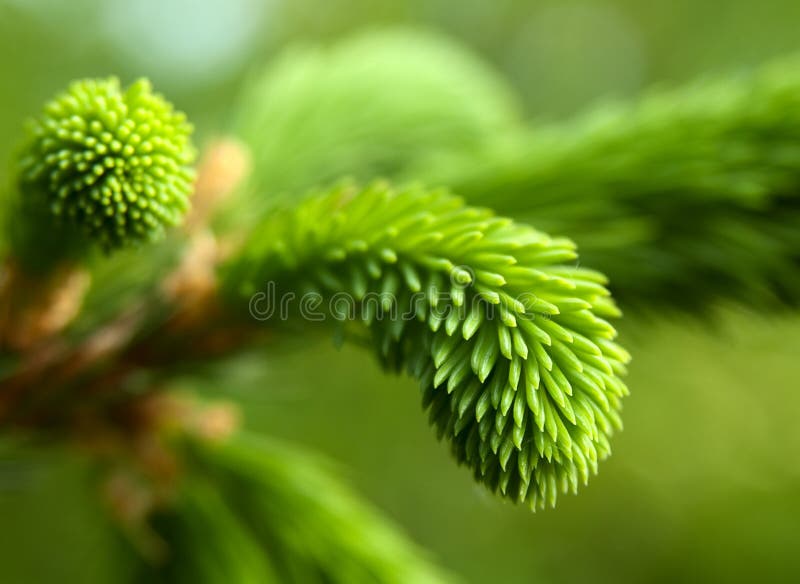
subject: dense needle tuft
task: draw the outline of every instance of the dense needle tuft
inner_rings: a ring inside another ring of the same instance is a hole
[[[573,491],[596,470],[598,461],[610,454],[609,437],[621,425],[619,410],[627,388],[621,380],[629,356],[615,341],[615,328],[605,319],[619,315],[599,273],[577,266],[574,246],[568,239],[554,238],[511,220],[494,216],[489,210],[465,206],[461,199],[440,191],[412,189],[396,192],[379,184],[359,193],[345,188],[309,198],[293,210],[275,214],[255,234],[227,276],[251,298],[251,310],[260,315],[258,289],[275,281],[280,291],[305,293],[304,307],[330,316],[346,325],[354,321],[365,324],[383,365],[394,370],[404,368],[420,381],[424,404],[439,435],[448,439],[457,460],[471,467],[476,479],[513,500],[527,503],[533,508],[554,504],[558,491]]]
[[[46,105],[41,116],[32,122],[29,140],[22,155],[20,177],[25,203],[45,206],[55,216],[77,226],[106,249],[118,248],[127,244],[152,240],[163,234],[165,228],[177,224],[188,207],[193,179],[192,163],[195,155],[190,139],[192,128],[183,113],[177,111],[160,95],[153,93],[149,81],[142,78],[123,91],[117,78],[84,80],[73,83],[68,90]]]

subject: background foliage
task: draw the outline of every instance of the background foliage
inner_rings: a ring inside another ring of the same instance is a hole
[[[704,322],[681,317],[630,319],[623,333],[626,346],[637,348],[627,384],[635,390],[625,405],[625,431],[615,438],[614,455],[580,497],[563,497],[556,511],[531,515],[488,496],[451,462],[445,445],[434,446],[411,380],[387,378],[356,349],[335,350],[326,340],[300,351],[273,352],[265,369],[262,357],[241,356],[221,374],[201,379],[208,394],[232,395],[244,403],[250,427],[322,450],[340,462],[361,491],[467,581],[541,582],[620,581],[779,581],[798,569],[794,532],[800,516],[800,426],[796,422],[800,318],[791,314],[765,315],[720,305]],[[799,49],[800,5],[783,0],[761,3],[735,1],[648,3],[633,0],[529,2],[523,0],[374,2],[364,0],[298,1],[219,0],[167,2],[0,0],[0,74],[7,84],[0,96],[0,159],[6,160],[22,131],[20,120],[73,77],[118,74],[126,81],[145,74],[193,119],[200,131],[199,144],[229,124],[229,105],[246,73],[290,41],[335,38],[365,26],[390,23],[419,24],[443,29],[466,42],[513,80],[528,115],[542,119],[560,119],[590,103],[633,94],[652,84],[672,84],[701,74],[745,70],[770,57]],[[44,454],[24,463],[0,448],[0,564],[5,582],[108,582],[116,572],[114,543],[80,481],[85,464]]]

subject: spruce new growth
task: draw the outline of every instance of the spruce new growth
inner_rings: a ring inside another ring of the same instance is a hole
[[[325,332],[368,348],[388,372],[405,372],[417,381],[432,427],[477,481],[501,497],[535,509],[555,505],[558,493],[575,492],[610,454],[612,434],[621,428],[629,353],[616,341],[622,306],[634,320],[643,308],[678,308],[705,317],[719,299],[765,309],[798,302],[800,143],[800,77],[791,59],[748,77],[648,96],[639,104],[599,110],[567,125],[526,124],[512,92],[493,71],[446,40],[415,32],[393,31],[355,37],[332,47],[291,49],[246,84],[227,136],[204,146],[197,170],[188,119],[141,79],[124,90],[116,78],[75,81],[34,119],[16,160],[16,182],[4,205],[3,271],[0,280],[0,428],[9,436],[80,452],[94,462],[88,481],[95,485],[142,580],[172,582],[440,582],[453,580],[398,530],[349,490],[317,458],[244,431],[235,400],[189,394],[186,380],[230,364],[230,357],[292,350],[286,339]],[[266,321],[250,315],[254,299],[272,284],[280,294],[314,299],[325,323],[306,321],[297,310]]]
[[[251,291],[259,283],[274,280],[284,287],[328,297],[343,293],[357,302],[356,319],[369,329],[370,340],[383,366],[393,370],[406,370],[420,381],[424,404],[440,437],[448,438],[455,458],[471,468],[477,480],[511,499],[535,506],[554,505],[558,491],[574,490],[596,470],[598,461],[610,453],[609,435],[621,425],[618,408],[627,390],[621,378],[629,355],[613,341],[617,333],[607,319],[620,316],[599,273],[576,266],[577,254],[570,240],[554,238],[483,209],[466,206],[463,201],[442,191],[409,188],[398,192],[379,184],[365,189],[347,188],[310,196],[290,212],[276,212],[256,229],[227,278]],[[371,295],[381,303],[366,301]]]
[[[194,159],[194,150],[190,141],[191,128],[184,114],[176,111],[160,96],[152,93],[150,83],[142,78],[122,92],[118,79],[75,81],[66,92],[47,104],[41,117],[31,122],[30,137],[21,159],[19,173],[24,206],[47,208],[56,218],[75,227],[106,250],[158,238],[169,227],[177,225],[188,208],[194,175],[190,166]]]

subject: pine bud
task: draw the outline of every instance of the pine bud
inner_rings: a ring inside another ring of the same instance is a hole
[[[77,227],[107,250],[156,239],[169,227],[178,224],[188,208],[194,174],[190,166],[196,154],[190,140],[192,129],[184,114],[175,110],[163,97],[153,92],[150,82],[142,78],[123,91],[117,78],[76,81],[65,92],[46,105],[41,116],[32,122],[28,140],[20,162],[20,182],[24,203],[47,209],[54,219]]]

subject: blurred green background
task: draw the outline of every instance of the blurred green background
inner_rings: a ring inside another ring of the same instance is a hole
[[[634,394],[625,402],[625,431],[614,439],[614,454],[579,497],[562,497],[557,509],[535,514],[500,502],[472,483],[467,471],[457,468],[426,424],[413,380],[386,377],[361,352],[324,343],[310,347],[287,346],[271,356],[267,372],[246,356],[205,380],[206,390],[240,398],[250,427],[318,449],[339,461],[354,484],[442,562],[470,582],[786,582],[795,580],[800,566],[797,550],[800,521],[800,316],[789,314],[767,316],[722,306],[704,322],[682,317],[630,317],[623,329],[624,342],[634,355],[629,384]],[[365,27],[389,24],[423,25],[460,39],[505,73],[522,95],[532,118],[562,118],[596,101],[635,94],[652,84],[674,84],[702,74],[748,68],[772,56],[800,50],[800,2],[785,0],[768,2],[676,0],[658,3],[635,1],[419,0],[410,2],[353,0],[0,0],[0,159],[8,160],[26,117],[73,77],[117,74],[126,80],[145,74],[196,122],[200,144],[227,129],[230,105],[244,76],[288,43],[305,39],[333,39]],[[81,481],[81,463],[44,454],[33,465],[0,452],[0,580],[11,583],[114,582],[112,540]]]

